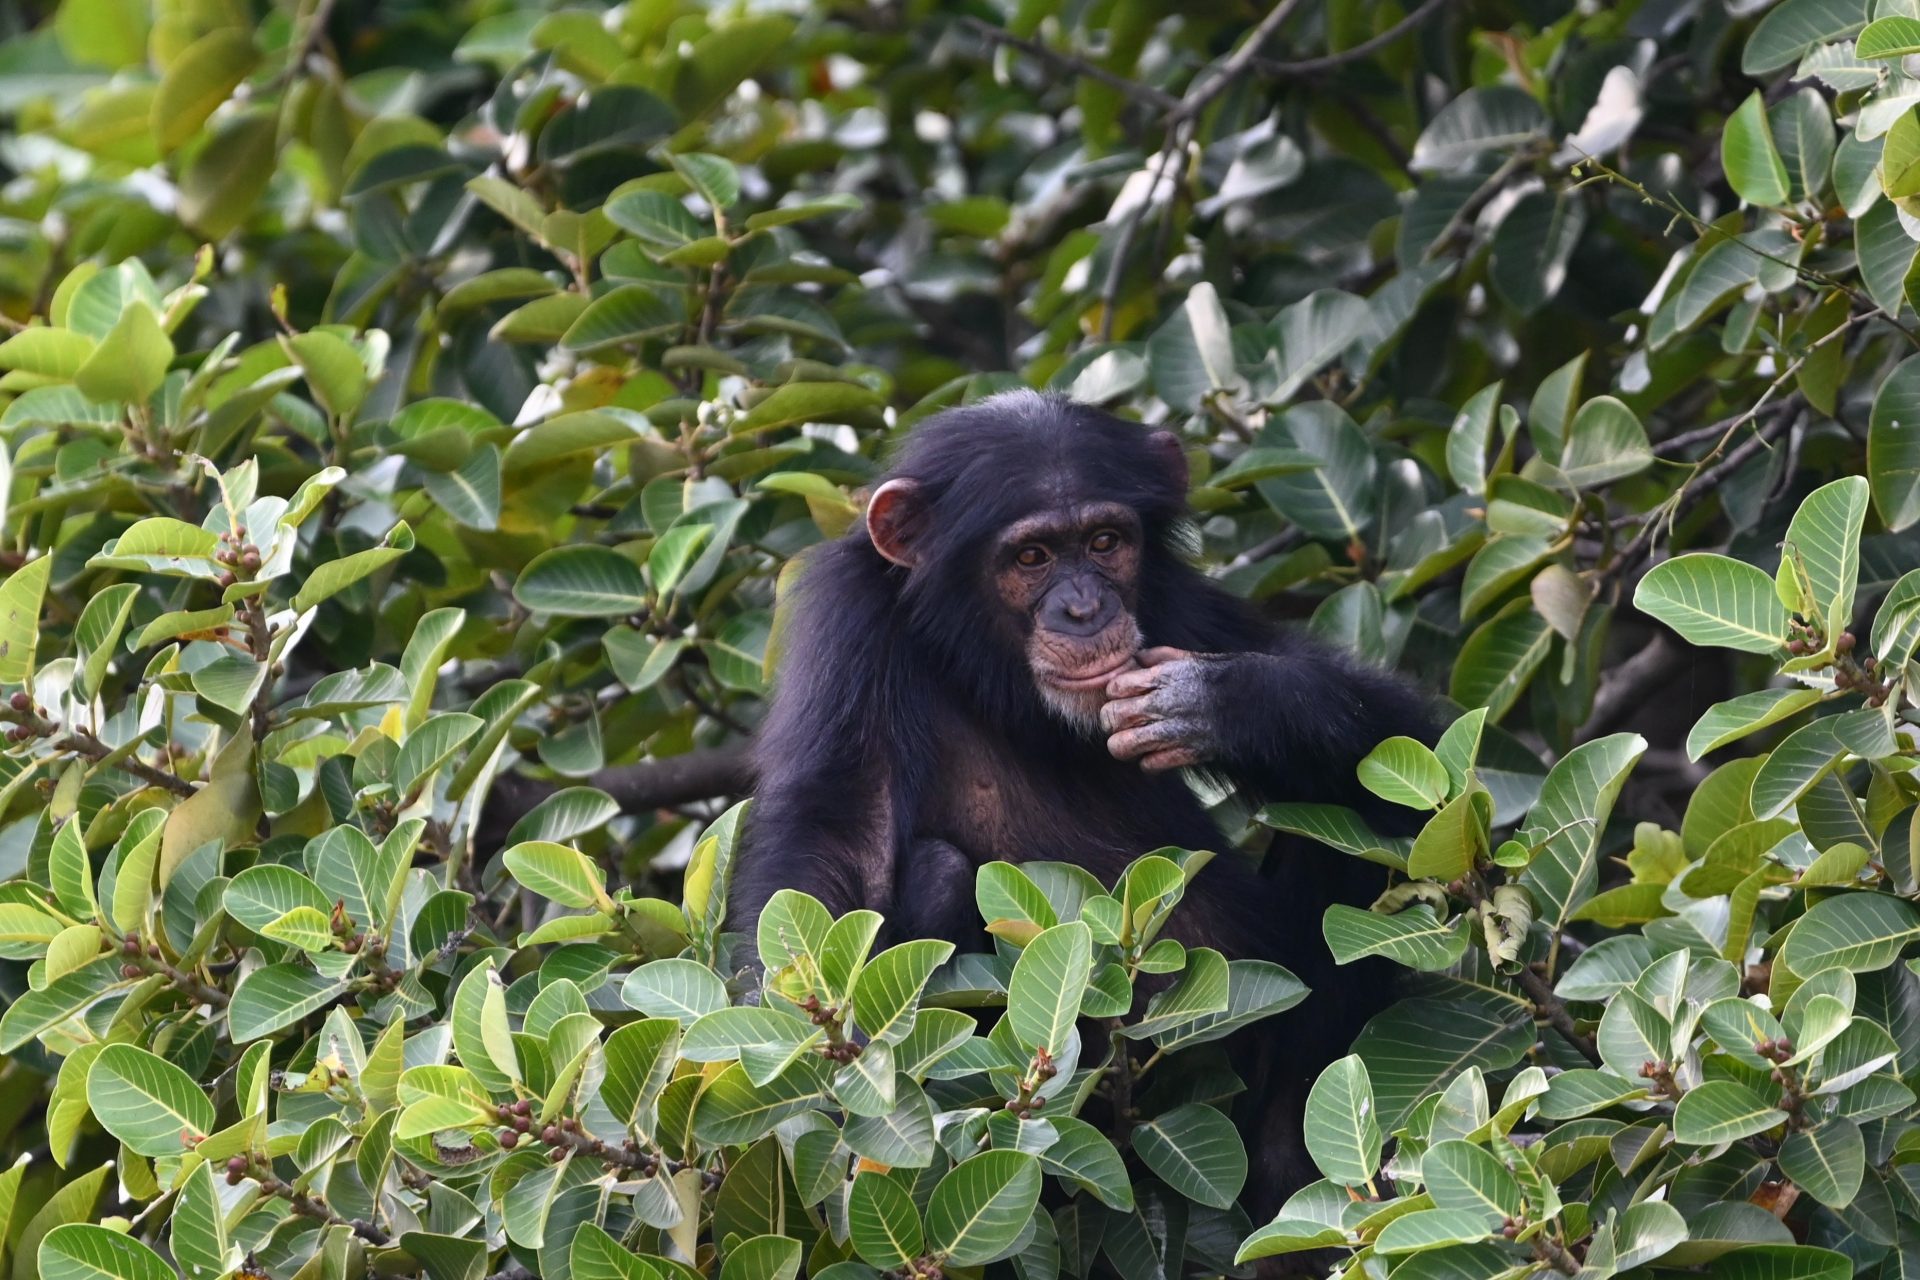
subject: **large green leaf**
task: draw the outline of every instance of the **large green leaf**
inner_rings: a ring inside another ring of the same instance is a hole
[[[1691,643],[1772,654],[1786,645],[1787,611],[1779,601],[1772,577],[1752,565],[1722,555],[1696,553],[1673,557],[1655,566],[1642,578],[1634,593],[1634,606],[1667,624]]]
[[[38,1245],[38,1270],[41,1280],[177,1280],[174,1270],[153,1250],[125,1233],[86,1223],[66,1223],[47,1232]]]
[[[1132,1132],[1132,1145],[1146,1166],[1183,1197],[1223,1210],[1233,1205],[1247,1177],[1248,1157],[1238,1130],[1225,1114],[1205,1104],[1187,1103],[1137,1125]]]
[[[927,1244],[956,1266],[977,1266],[1001,1257],[1020,1239],[1037,1205],[1042,1182],[1040,1167],[1033,1157],[1021,1152],[994,1150],[973,1156],[956,1165],[934,1189],[925,1214]]]
[[[1323,1176],[1348,1188],[1369,1185],[1379,1164],[1382,1137],[1366,1063],[1357,1055],[1350,1055],[1331,1064],[1320,1073],[1308,1095],[1302,1132],[1308,1152]]]
[[[1092,935],[1087,924],[1073,920],[1042,932],[1026,945],[1014,967],[1008,990],[1008,1015],[1014,1035],[1024,1048],[1045,1049],[1056,1057],[1062,1050],[1078,1016],[1091,968]]]
[[[205,1090],[186,1072],[161,1057],[133,1045],[115,1044],[105,1047],[93,1063],[87,1075],[87,1101],[102,1125],[135,1152],[145,1156],[181,1155],[214,1129],[215,1110]]]

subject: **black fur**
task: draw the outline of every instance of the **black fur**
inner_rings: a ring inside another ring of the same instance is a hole
[[[1222,835],[1177,774],[1151,775],[1108,754],[1103,736],[1070,726],[1048,711],[986,579],[985,551],[1004,526],[1035,511],[1092,499],[1122,502],[1140,514],[1145,536],[1137,617],[1147,646],[1280,658],[1246,665],[1214,713],[1226,746],[1215,768],[1253,799],[1347,803],[1383,829],[1406,829],[1410,811],[1383,806],[1358,787],[1354,766],[1380,739],[1402,732],[1433,740],[1425,700],[1399,680],[1264,622],[1246,603],[1213,585],[1180,555],[1186,485],[1142,427],[1058,398],[1016,392],[939,414],[911,432],[888,475],[917,480],[932,512],[911,573],[879,555],[862,526],[807,555],[785,626],[777,690],[757,748],[759,788],[731,890],[732,926],[749,932],[767,898],[784,886],[808,891],[836,914],[864,906],[883,912],[901,934],[985,943],[971,893],[972,867],[991,859],[1075,860],[1109,885],[1131,859],[1159,847],[1219,848]],[[1298,1133],[1305,1091],[1324,1064],[1343,1055],[1365,1020],[1391,1000],[1391,975],[1364,965],[1335,970],[1321,937],[1321,916],[1332,901],[1365,906],[1385,883],[1382,869],[1318,847],[1277,845],[1263,873],[1230,849],[1200,873],[1173,922],[1173,935],[1229,955],[1281,962],[1317,992],[1257,1042],[1265,1067],[1249,1069],[1249,1102],[1262,1109],[1249,1132],[1254,1172],[1246,1200],[1259,1221],[1313,1174]],[[997,806],[996,837],[964,819],[970,801]]]

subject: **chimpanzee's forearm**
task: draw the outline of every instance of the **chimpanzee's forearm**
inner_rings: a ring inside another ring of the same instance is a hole
[[[1357,783],[1356,766],[1382,739],[1401,734],[1433,741],[1433,718],[1426,697],[1405,681],[1308,640],[1289,637],[1269,652],[1235,655],[1215,683],[1214,713],[1220,747],[1214,765],[1263,799],[1337,803],[1371,812],[1381,806]]]

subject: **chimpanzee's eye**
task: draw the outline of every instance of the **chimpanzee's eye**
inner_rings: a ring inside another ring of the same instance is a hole
[[[1089,544],[1090,550],[1097,554],[1105,554],[1117,549],[1120,544],[1120,537],[1114,530],[1102,530],[1094,535]]]
[[[1045,548],[1037,545],[1029,545],[1020,549],[1016,556],[1016,563],[1025,568],[1036,568],[1041,567],[1048,563],[1051,557]]]

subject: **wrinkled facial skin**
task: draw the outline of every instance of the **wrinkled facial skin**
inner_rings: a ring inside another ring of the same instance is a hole
[[[991,560],[992,587],[1025,632],[1028,663],[1043,701],[1059,718],[1090,733],[1098,732],[1108,681],[1131,667],[1142,639],[1135,617],[1142,534],[1137,516],[1128,507],[1110,503],[1092,503],[1031,515],[1007,527],[996,541]]]

